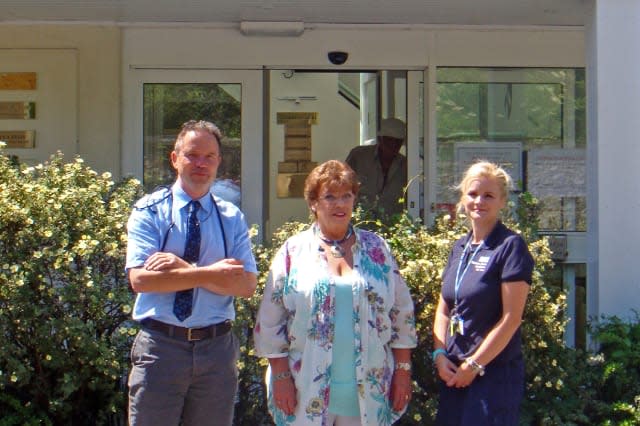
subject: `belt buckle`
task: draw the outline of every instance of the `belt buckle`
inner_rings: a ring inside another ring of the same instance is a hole
[[[192,331],[195,329],[189,328],[187,330],[187,339],[189,342],[194,341],[198,341],[203,340],[200,338],[196,338],[192,336]]]

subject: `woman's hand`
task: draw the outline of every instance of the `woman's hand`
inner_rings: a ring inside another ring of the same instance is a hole
[[[411,399],[412,392],[411,379],[411,372],[406,370],[396,369],[393,374],[391,384],[390,400],[394,411],[399,412],[403,410],[408,404]]]
[[[289,375],[289,377],[276,380],[273,381],[273,398],[275,405],[287,415],[292,415],[294,412],[297,405],[296,390],[293,377]]]
[[[446,381],[446,385],[450,387],[462,388],[470,385],[476,377],[478,373],[473,370],[466,362],[463,362],[457,369],[454,375],[450,379]]]
[[[435,365],[439,376],[445,383],[452,379],[456,373],[459,368],[452,362],[443,354],[439,354],[435,361]]]

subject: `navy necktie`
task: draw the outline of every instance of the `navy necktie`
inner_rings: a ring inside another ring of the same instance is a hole
[[[189,205],[189,213],[187,226],[185,250],[182,258],[189,263],[195,263],[199,260],[201,236],[200,229],[200,224],[197,217],[197,212],[200,207],[199,201],[191,201]],[[192,312],[193,294],[193,289],[189,289],[176,292],[174,303],[173,312],[180,321],[183,321],[190,316]]]

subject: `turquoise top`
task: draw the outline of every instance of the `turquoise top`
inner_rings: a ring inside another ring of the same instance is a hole
[[[355,367],[355,339],[353,322],[354,312],[353,306],[352,281],[350,277],[340,276],[335,276],[335,300],[334,339],[332,353],[330,388],[329,412],[342,416],[360,416]]]

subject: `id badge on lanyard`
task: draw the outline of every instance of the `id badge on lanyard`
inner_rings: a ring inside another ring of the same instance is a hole
[[[455,304],[450,316],[449,331],[450,335],[453,336],[457,333],[464,336],[464,318],[457,312],[458,306],[458,293],[463,279],[477,253],[479,252],[483,245],[483,241],[481,241],[477,248],[472,253],[467,261],[463,270],[461,271],[464,258],[470,251],[471,247],[470,240],[465,246],[461,255],[456,273],[455,284]]]
[[[464,336],[464,320],[460,315],[456,314],[451,317],[450,322],[450,335],[453,336],[457,333],[463,336]]]

